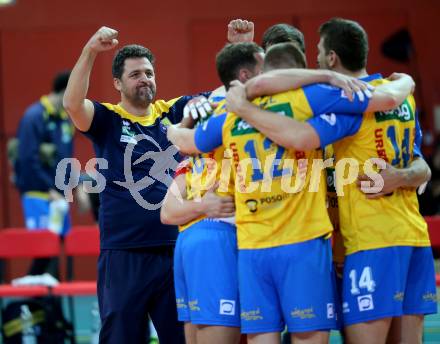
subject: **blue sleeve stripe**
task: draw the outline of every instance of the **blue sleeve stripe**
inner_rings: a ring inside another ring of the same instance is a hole
[[[416,112],[415,121],[415,135],[413,151],[413,156],[415,157],[419,157],[423,158],[423,153],[422,155],[421,148],[423,135],[418,118],[418,112]]]
[[[207,121],[198,127],[195,132],[195,143],[198,150],[205,153],[210,152],[216,148],[222,145],[223,140],[222,133],[223,125],[225,121],[226,117],[226,113],[210,117]]]
[[[416,158],[423,158],[423,155],[420,148],[416,143],[417,142],[414,142],[413,153],[413,157]]]
[[[362,115],[348,114],[337,114],[331,113],[329,114],[323,114],[309,119],[308,122],[316,131],[320,139],[320,146],[323,148],[329,144],[331,144],[348,136],[351,136],[357,133],[362,123]]]
[[[211,102],[218,103],[224,100],[226,98],[223,96],[214,96],[210,98]]]
[[[304,87],[303,90],[308,102],[312,110],[315,115],[329,112],[346,113],[363,113],[368,108],[369,100],[367,97],[361,102],[356,94],[353,101],[348,100],[343,91],[344,90],[325,84],[314,84]]]

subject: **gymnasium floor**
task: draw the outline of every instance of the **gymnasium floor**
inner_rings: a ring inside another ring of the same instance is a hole
[[[97,301],[96,297],[78,297],[74,299],[75,310],[76,330],[77,344],[95,344],[92,340],[95,330],[99,325],[99,321],[96,317]],[[428,316],[425,321],[424,338],[424,343],[429,344],[436,344],[440,343],[440,305],[438,309],[438,314]],[[342,342],[338,332],[332,332],[330,343],[333,344],[338,344]],[[68,317],[67,300],[63,300],[64,313],[67,319]],[[437,290],[438,295],[440,295],[440,290]],[[153,340],[151,344],[158,342]],[[7,299],[5,303],[9,302]],[[2,342],[0,337],[0,344]]]
[[[92,311],[94,302],[96,302],[96,298],[90,297],[80,297],[75,299],[77,326],[77,334],[78,344],[89,344],[91,338],[93,323]],[[429,344],[440,344],[440,306],[438,314],[427,316],[425,322],[424,339],[424,343]],[[332,332],[330,344],[337,344],[342,343],[338,332]],[[440,289],[436,292],[440,295]],[[66,311],[65,314],[69,314]]]

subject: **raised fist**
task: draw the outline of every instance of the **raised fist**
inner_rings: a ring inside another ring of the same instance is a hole
[[[89,49],[97,53],[104,51],[110,50],[118,45],[118,39],[117,41],[118,32],[115,30],[108,27],[103,26],[92,36],[86,45]]]
[[[254,22],[240,19],[236,19],[231,21],[228,25],[228,41],[231,43],[248,42],[252,42],[254,37]]]

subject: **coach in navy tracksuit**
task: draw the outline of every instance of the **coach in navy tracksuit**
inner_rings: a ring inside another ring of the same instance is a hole
[[[64,98],[64,105],[76,127],[93,141],[97,158],[104,158],[109,165],[98,163],[98,172],[105,177],[106,187],[100,194],[101,206],[99,216],[101,243],[101,253],[98,264],[98,294],[102,323],[99,343],[145,343],[145,332],[148,325],[147,318],[149,314],[157,330],[160,344],[173,344],[184,343],[182,326],[177,320],[175,299],[172,276],[172,254],[177,232],[175,227],[160,224],[160,206],[167,190],[167,182],[171,180],[170,174],[177,163],[174,157],[176,151],[165,137],[164,124],[181,122],[183,107],[190,97],[181,97],[168,102],[158,100],[153,103],[156,91],[153,56],[149,50],[137,45],[127,46],[118,51],[113,61],[114,86],[121,94],[121,101],[117,105],[93,102],[85,98],[87,93],[89,78],[96,55],[100,52],[112,49],[118,44],[117,31],[103,26],[94,34],[86,45],[71,74]]]

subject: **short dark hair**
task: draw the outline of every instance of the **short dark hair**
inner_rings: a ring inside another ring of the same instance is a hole
[[[139,45],[134,44],[125,46],[118,50],[114,57],[112,65],[112,74],[114,78],[121,79],[123,73],[125,60],[129,58],[147,58],[154,67],[155,57],[149,49]]]
[[[286,42],[284,43],[280,43],[270,46],[266,53],[264,61],[264,70],[266,71],[274,69],[287,68],[306,68],[306,59],[304,54],[295,42]]]
[[[58,73],[53,80],[52,89],[52,91],[55,93],[59,93],[65,90],[67,86],[71,71],[69,70]]]
[[[251,69],[255,68],[257,61],[255,54],[263,52],[263,49],[253,42],[241,42],[243,43],[228,44],[216,55],[216,65],[218,76],[224,85],[228,90],[230,82],[238,78],[238,73],[240,68],[247,68]]]
[[[327,54],[332,50],[337,54],[343,66],[350,71],[355,72],[365,68],[367,63],[368,47],[368,38],[367,34],[360,24],[354,21],[340,18],[333,18],[320,26],[319,33],[323,41],[325,52]]]
[[[265,51],[269,46],[279,43],[290,42],[296,42],[303,53],[305,53],[305,45],[304,36],[302,32],[293,26],[285,23],[279,23],[281,24],[276,24],[270,27],[264,32],[262,40],[262,46]]]

